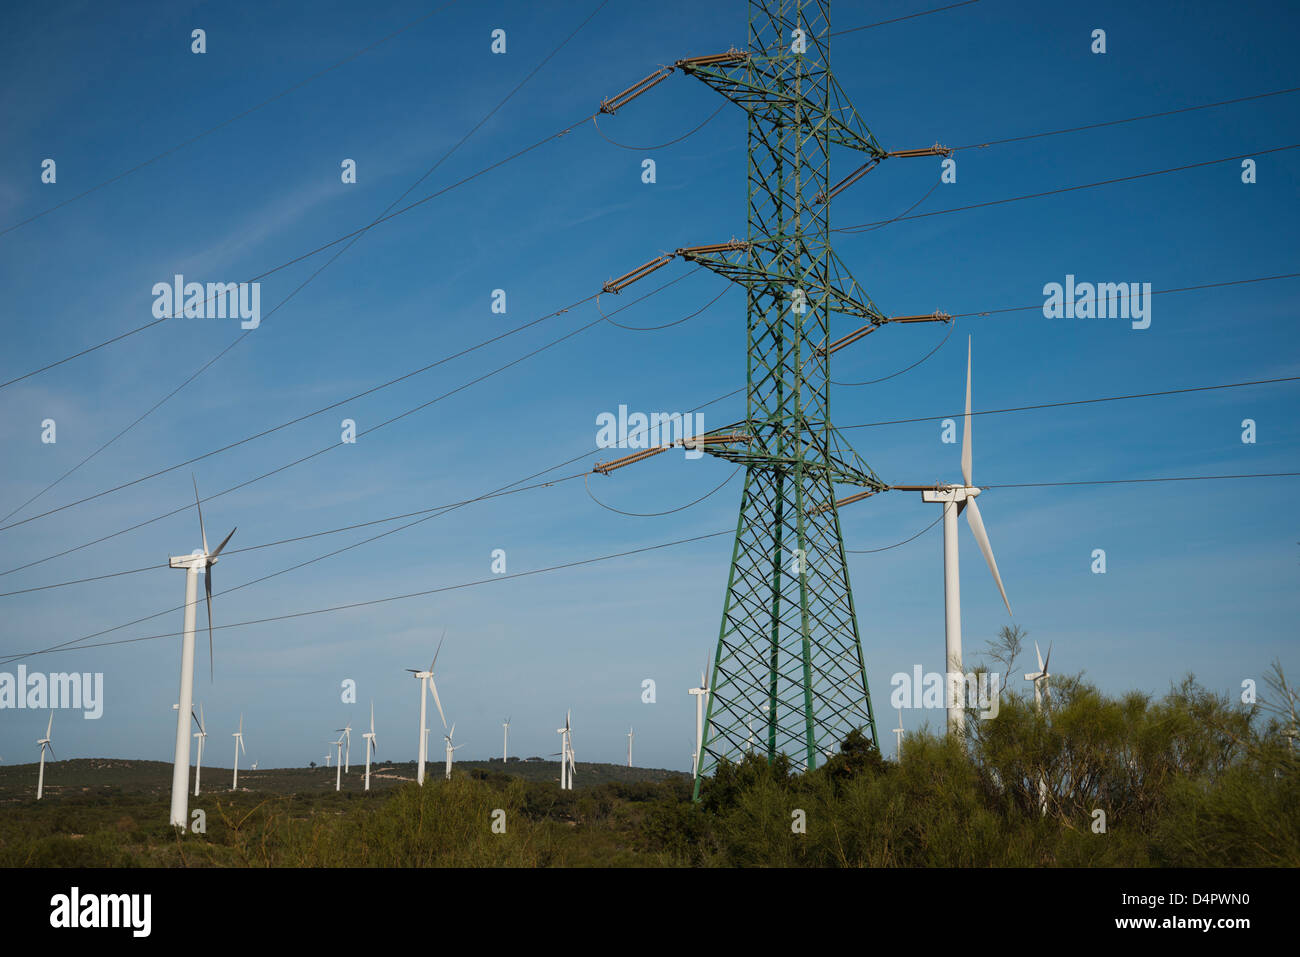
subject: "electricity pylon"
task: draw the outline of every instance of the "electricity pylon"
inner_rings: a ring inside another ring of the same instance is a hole
[[[854,485],[862,490],[838,503],[858,500],[889,488],[834,429],[829,412],[829,355],[890,321],[948,321],[946,314],[887,318],[877,309],[830,247],[829,201],[888,156],[947,155],[943,147],[891,152],[883,149],[849,103],[828,66],[829,0],[750,0],[748,49],[679,60],[674,67],[708,84],[748,113],[748,231],[745,239],[681,249],[604,285],[612,293],[678,257],[700,264],[747,288],[747,416],[694,442],[697,447],[745,467],[745,479],[702,738],[697,754],[695,799],[708,775],[723,759],[740,760],[750,749],[750,722],[763,729],[760,746],[770,761],[785,753],[797,769],[814,769],[819,755],[835,750],[851,730],[861,729],[874,745],[878,738],[837,508],[835,485]],[[828,178],[832,147],[865,153],[867,162],[834,187]],[[867,321],[856,332],[830,343],[831,313]],[[667,76],[667,68],[603,104],[608,113]],[[658,449],[595,466],[603,473],[644,458]]]

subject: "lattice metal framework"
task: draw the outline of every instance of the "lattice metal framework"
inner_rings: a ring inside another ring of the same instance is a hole
[[[831,249],[828,220],[830,149],[843,146],[866,154],[872,164],[887,156],[837,85],[828,64],[829,0],[750,0],[748,50],[678,61],[677,67],[719,91],[748,113],[748,233],[745,240],[677,251],[747,288],[747,420],[719,430],[741,434],[743,441],[714,443],[706,451],[745,465],[746,474],[697,768],[696,793],[722,759],[737,760],[751,749],[772,758],[784,752],[798,768],[813,768],[855,728],[876,742],[877,733],[835,498],[835,482],[875,491],[887,487],[832,428],[829,407],[829,356],[819,348],[829,342],[831,312],[879,323],[887,321]]]

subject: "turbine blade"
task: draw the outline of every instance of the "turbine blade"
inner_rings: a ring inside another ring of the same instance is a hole
[[[52,744],[47,743],[43,746],[48,748],[50,752],[51,757],[57,760],[56,756],[53,750]]]
[[[205,732],[203,706],[201,702],[199,706],[200,720],[200,730]]]
[[[1043,662],[1040,668],[1044,675],[1046,675],[1052,649],[1052,643],[1049,643],[1049,649],[1047,657]]]
[[[51,709],[47,726],[47,732],[46,737],[48,740],[51,736],[52,726],[53,712]]]
[[[436,660],[441,649],[442,645],[445,640],[445,629],[442,636],[440,639],[439,645],[435,652],[435,655],[431,664],[429,671],[434,671],[434,667],[436,664]]]
[[[200,523],[204,554],[208,554],[208,549],[199,495],[197,488],[197,483],[196,478],[192,472],[192,478],[196,499],[196,506]]]
[[[1038,668],[1040,672],[1044,670],[1045,664],[1042,654],[1037,641],[1035,641],[1035,648],[1038,664]],[[1050,655],[1050,645],[1049,647],[1049,657]]]
[[[373,701],[372,699],[370,709],[370,729],[372,736],[374,732],[374,720]]]
[[[202,726],[197,715],[192,708],[191,714],[196,726],[199,727],[200,731],[202,730]]]
[[[961,465],[964,481],[967,486],[972,486],[972,469],[973,461],[971,427],[971,344],[970,339],[968,335],[968,351],[967,374]]]
[[[977,503],[973,497],[967,500],[969,508],[966,513],[968,521],[1006,605],[1009,616],[1012,615],[1010,607],[989,541],[985,530]]]
[[[226,546],[237,530],[237,527],[231,529],[231,531],[210,555],[211,558],[216,558]]]
[[[210,681],[214,680],[213,637],[211,600],[212,594],[211,565],[206,565],[204,581],[205,587],[205,596],[209,627],[210,678]]]
[[[445,715],[442,708],[436,687],[436,683],[431,675],[428,680],[441,719],[444,727],[448,727],[445,719]]]

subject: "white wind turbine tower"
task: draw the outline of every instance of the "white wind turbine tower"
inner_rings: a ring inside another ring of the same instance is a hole
[[[445,779],[450,781],[452,769],[454,751],[459,748],[465,745],[453,745],[453,739],[455,724],[453,723],[448,733],[444,735],[446,752],[446,758]]]
[[[331,766],[330,763],[332,756],[327,750],[325,757],[327,770]]]
[[[341,778],[343,767],[343,754],[342,756],[343,740],[341,736],[339,739],[331,743],[337,748],[337,753],[335,765],[336,771],[336,791],[341,790]]]
[[[372,699],[370,710],[370,730],[361,736],[365,739],[366,751],[365,780],[365,785],[364,789],[368,791],[370,788],[370,771],[371,755],[377,746],[377,739],[375,734],[374,725],[373,700]]]
[[[631,726],[627,735],[628,741],[628,768],[632,767],[632,748],[634,733]]]
[[[561,758],[561,769],[560,786],[561,790],[571,790],[573,774],[576,769],[571,742],[571,710],[566,715],[566,723],[564,727],[556,729],[562,737],[562,750],[558,754]]]
[[[232,790],[237,789],[238,775],[238,762],[241,751],[245,751],[242,733],[242,713],[241,712],[238,731],[232,734],[234,741],[234,761]]]
[[[1038,671],[1025,674],[1025,680],[1033,682],[1036,712],[1041,714],[1044,697],[1050,700],[1050,688],[1048,684],[1050,677],[1048,670],[1052,648],[1050,643],[1048,654],[1045,660],[1042,654],[1038,644],[1035,640],[1035,648],[1038,665]],[[1039,786],[1040,808],[1041,813],[1045,815],[1047,810],[1047,789],[1045,778],[1040,774]]]
[[[901,761],[901,747],[904,731],[901,713],[901,709],[898,709],[899,726],[893,730],[896,735],[896,761]]]
[[[708,660],[706,655],[705,669],[701,673],[700,687],[688,689],[688,693],[696,697],[696,730],[694,748],[692,755],[692,766],[693,776],[698,777],[700,758],[699,750],[703,734],[704,707],[709,690],[707,683]]]
[[[971,398],[971,371],[970,342],[968,337],[968,355],[965,411],[961,464],[964,485],[932,488],[902,487],[911,490],[921,490],[924,502],[943,504],[946,673],[948,677],[947,725],[949,732],[960,732],[964,727],[962,654],[957,514],[965,510],[967,519],[1006,605],[1009,616],[1011,610],[976,500],[981,490],[972,484]]]
[[[427,755],[427,691],[431,688],[444,728],[447,726],[434,681],[434,669],[445,635],[445,631],[428,670],[406,669],[421,681],[420,730],[417,771],[417,782],[422,785],[424,781]]]
[[[258,767],[258,762],[254,761],[250,767],[250,771],[256,771]]]
[[[43,778],[45,762],[45,755],[47,748],[53,757],[53,752],[51,740],[53,712],[51,708],[49,719],[47,723],[47,731],[45,737],[36,742],[41,747],[40,756],[40,765],[38,775],[38,784],[36,792],[36,799],[40,800],[43,793]]]
[[[1049,650],[1046,660],[1043,656],[1036,640],[1035,647],[1038,665],[1038,671],[1025,674],[1025,680],[1033,682],[1034,690],[1036,711],[1041,712],[1044,697],[1050,699],[1050,690],[1048,682],[1051,676],[1047,669],[1053,645],[1049,644]]]
[[[200,796],[200,779],[203,748],[207,734],[205,728],[202,702],[199,706],[199,714],[196,716],[191,712],[199,730],[192,735],[197,739],[197,748],[195,768],[195,775],[194,796]]]
[[[506,762],[508,754],[508,731],[510,724],[510,717],[508,716],[503,723],[504,732],[503,745],[503,763]]]
[[[341,733],[345,740],[344,765],[344,773],[350,773],[350,738],[351,730],[349,717],[344,728],[336,729],[336,732]]]
[[[187,556],[170,557],[169,567],[187,570],[179,702],[177,708],[177,723],[170,814],[170,824],[183,828],[188,826],[188,783],[190,738],[189,725],[183,721],[184,713],[193,713],[193,674],[198,574],[203,570],[209,628],[210,650],[210,675],[212,671],[212,624],[211,601],[212,589],[211,568],[236,531],[231,531],[215,550],[209,550],[204,527],[197,487],[195,482],[196,507],[198,511],[203,549]]]

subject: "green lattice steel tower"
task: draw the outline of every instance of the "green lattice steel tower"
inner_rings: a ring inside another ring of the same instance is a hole
[[[747,287],[747,418],[726,431],[742,433],[744,440],[720,441],[709,452],[745,464],[745,480],[697,770],[696,799],[702,782],[721,759],[739,760],[751,747],[771,758],[785,752],[799,768],[813,768],[856,727],[876,743],[877,733],[836,503],[836,482],[878,491],[887,487],[833,430],[829,405],[829,344],[832,312],[876,323],[886,322],[831,249],[828,219],[832,147],[867,153],[868,168],[887,156],[837,85],[828,63],[829,1],[751,0],[748,50],[680,61],[676,66],[718,90],[748,113],[748,232],[745,240],[678,252]]]
[[[842,505],[890,488],[859,458],[833,428],[829,407],[829,355],[889,322],[950,321],[946,314],[886,317],[878,310],[830,248],[830,200],[888,156],[947,155],[945,147],[884,151],[854,110],[828,66],[829,0],[750,0],[748,49],[682,59],[601,104],[609,114],[680,69],[718,90],[748,114],[748,231],[745,239],[679,249],[604,285],[612,294],[681,256],[746,287],[747,296],[747,419],[708,433],[699,444],[710,454],[742,464],[746,473],[702,740],[698,749],[695,798],[708,774],[723,759],[738,760],[752,748],[772,759],[784,752],[800,769],[817,767],[819,755],[835,751],[851,730],[861,729],[874,745],[878,739],[837,509],[836,484],[859,487]],[[829,177],[832,151],[857,154],[854,171],[833,187]],[[594,467],[605,474],[664,450],[663,445]],[[857,329],[837,341],[831,340],[831,314],[854,318]]]

